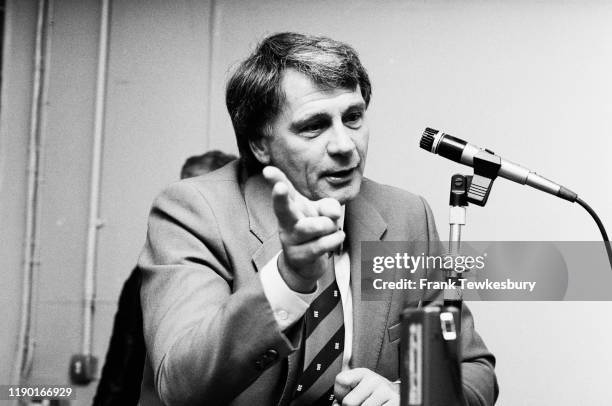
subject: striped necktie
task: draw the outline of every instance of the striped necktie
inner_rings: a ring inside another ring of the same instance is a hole
[[[304,331],[303,372],[298,378],[292,406],[312,405],[328,406],[332,405],[334,399],[333,390],[336,375],[341,371],[344,346],[344,325],[342,305],[340,291],[336,282],[334,268],[325,274],[320,280],[321,292],[311,304],[304,317],[305,324]],[[331,263],[333,268],[336,266],[333,254]]]

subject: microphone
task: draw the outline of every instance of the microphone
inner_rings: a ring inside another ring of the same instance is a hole
[[[567,188],[548,179],[527,168],[502,158],[496,155],[491,151],[487,149],[480,148],[461,139],[431,128],[426,128],[420,140],[420,147],[428,151],[442,156],[453,161],[472,167],[475,159],[491,162],[495,162],[500,165],[496,175],[524,185],[526,184],[537,189],[551,194],[571,202],[576,202],[579,196]]]

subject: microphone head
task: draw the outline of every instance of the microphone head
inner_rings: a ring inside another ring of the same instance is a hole
[[[434,144],[435,136],[439,131],[428,127],[424,131],[422,137],[420,141],[420,147],[428,151],[433,153]]]

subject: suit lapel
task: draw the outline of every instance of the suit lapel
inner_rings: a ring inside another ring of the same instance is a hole
[[[278,225],[273,210],[271,195],[271,187],[261,175],[256,175],[246,179],[244,187],[244,195],[249,221],[249,228],[251,232],[262,244],[271,237],[277,235]]]
[[[361,297],[361,241],[379,241],[388,227],[379,212],[360,194],[352,201],[347,204],[345,224],[349,247],[351,275],[351,289],[353,300],[353,338],[351,367],[364,367],[374,370],[382,347],[392,291],[385,290],[383,300],[362,302]]]
[[[271,196],[271,187],[261,175],[257,175],[247,179],[244,189],[244,194],[249,220],[249,226],[250,232],[261,244],[252,256],[252,260],[256,270],[258,272],[269,262],[271,258],[281,250],[281,245],[278,236],[278,225],[277,220],[274,214]],[[291,398],[299,366],[299,351],[294,351],[287,359],[287,375],[284,387],[279,400],[279,405],[288,404]]]
[[[278,236],[278,225],[277,220],[274,214],[271,196],[271,187],[265,180],[262,175],[258,175],[247,178],[244,188],[244,195],[248,216],[250,234],[258,240],[258,247],[252,256],[253,263],[257,272],[261,271],[262,267],[266,265],[272,257],[278,253],[281,249],[281,245]]]

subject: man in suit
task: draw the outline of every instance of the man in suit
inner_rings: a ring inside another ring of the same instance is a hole
[[[361,301],[360,241],[421,241],[432,254],[440,246],[429,206],[418,196],[362,178],[367,151],[369,130],[366,112],[371,96],[370,80],[351,46],[326,38],[284,32],[266,38],[232,75],[227,87],[226,100],[242,158],[218,171],[169,186],[154,202],[150,217],[147,241],[138,265],[143,269],[142,298],[146,347],[155,372],[156,389],[168,405],[331,405],[334,401],[347,405],[399,405],[399,331],[398,327],[405,296],[390,289],[377,301]],[[492,405],[497,395],[493,357],[474,330],[470,310],[464,309],[462,321],[462,374],[466,404]]]

